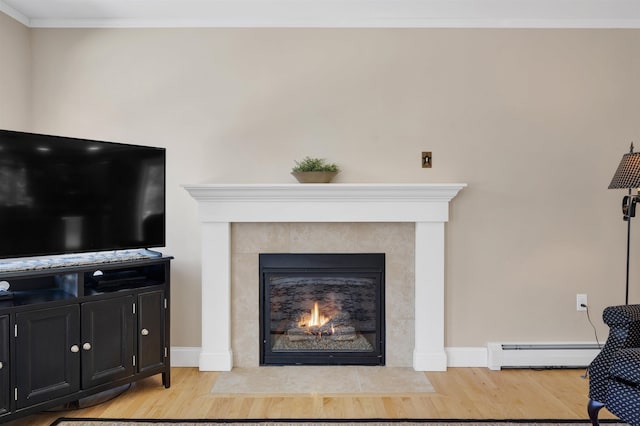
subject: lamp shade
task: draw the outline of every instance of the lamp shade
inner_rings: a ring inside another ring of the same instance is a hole
[[[631,153],[624,154],[612,179],[608,189],[640,188],[640,152],[629,152]]]

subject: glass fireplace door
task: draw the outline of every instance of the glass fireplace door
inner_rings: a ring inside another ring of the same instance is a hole
[[[314,267],[305,267],[310,258],[302,259],[303,267],[292,267],[288,265],[263,268],[261,275],[261,365],[296,365],[300,364],[319,365],[351,364],[364,365],[384,365],[383,321],[384,317],[383,289],[384,277],[384,258],[382,254],[382,269],[353,264],[354,256],[373,256],[369,255],[267,255],[272,256],[293,256],[297,262],[301,256],[321,256],[325,259],[329,256],[347,256],[348,262],[344,265],[344,258],[335,265],[326,265],[322,262]]]

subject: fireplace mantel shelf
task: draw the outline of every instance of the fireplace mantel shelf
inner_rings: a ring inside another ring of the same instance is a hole
[[[417,183],[407,184],[373,184],[369,183],[355,184],[342,183],[334,184],[197,184],[184,186],[196,200],[246,200],[262,200],[267,199],[273,201],[304,200],[321,202],[326,200],[343,201],[379,201],[384,200],[393,201],[414,200],[449,201],[467,184],[421,184]]]
[[[202,222],[419,222],[448,221],[448,203],[467,184],[364,184],[208,184],[184,185],[185,189],[200,203],[200,214]]]
[[[415,325],[413,368],[419,371],[441,371],[446,369],[447,361],[444,345],[444,241],[445,223],[449,218],[449,203],[466,184],[462,183],[442,184],[393,184],[195,184],[183,186],[198,203],[202,234],[202,347],[200,357],[200,369],[207,371],[228,371],[234,366],[231,344],[231,281],[230,224],[242,222],[415,222]]]

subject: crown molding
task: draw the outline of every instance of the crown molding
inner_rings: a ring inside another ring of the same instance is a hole
[[[66,0],[0,0],[0,10],[32,28],[146,28],[201,27],[238,28],[248,27],[323,28],[640,28],[640,1],[636,0],[167,0],[160,2],[156,0],[84,0],[80,2],[70,2]]]
[[[29,18],[17,10],[5,3],[4,1],[0,0],[0,12],[2,12],[16,20],[26,26],[30,26],[30,22]]]

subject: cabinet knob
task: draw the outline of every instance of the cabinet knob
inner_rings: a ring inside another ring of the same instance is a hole
[[[72,353],[76,353],[79,352],[79,347],[78,345],[75,345],[71,346],[70,350]]]
[[[144,328],[141,331],[141,335],[146,336],[149,334],[149,333],[148,329]]]
[[[3,367],[3,364],[4,363],[0,362],[0,371]]]
[[[89,342],[87,342],[83,344],[83,349],[86,351],[90,350],[92,346],[91,345]]]

